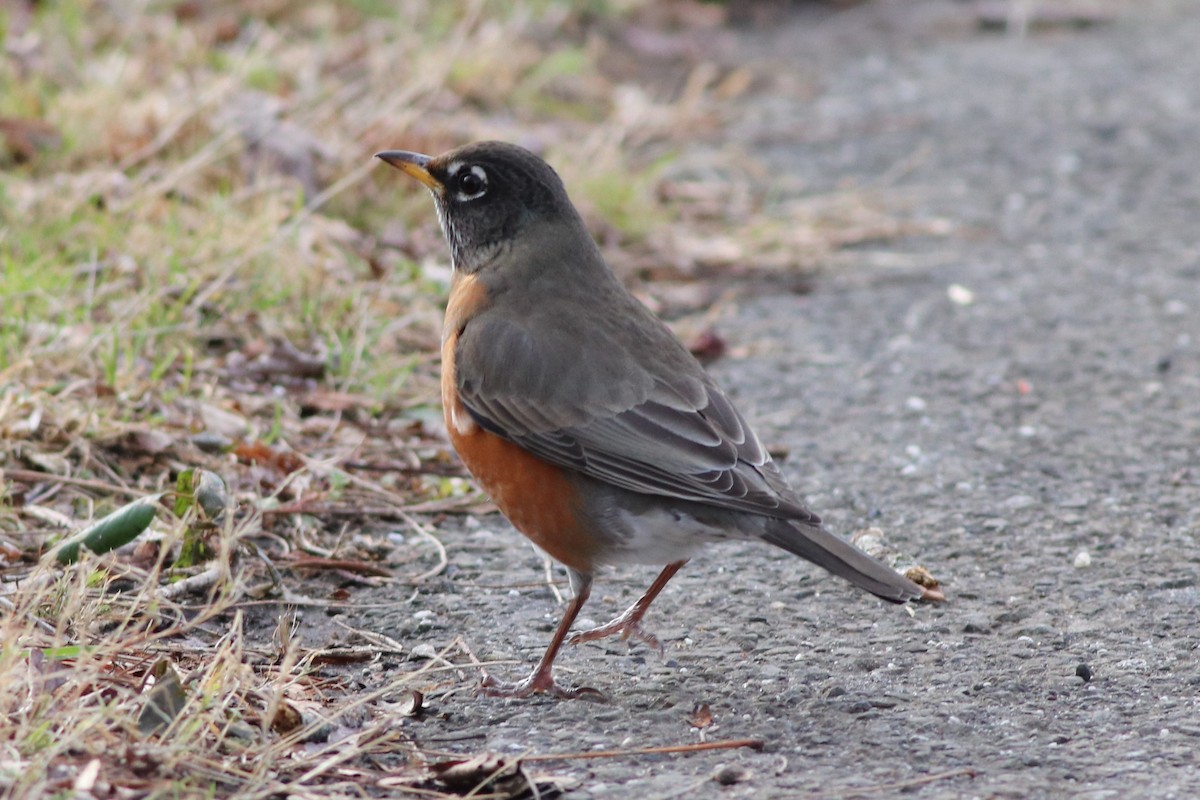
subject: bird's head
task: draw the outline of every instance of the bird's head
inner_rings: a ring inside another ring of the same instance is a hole
[[[439,219],[450,249],[453,268],[468,273],[479,271],[512,245],[519,237],[538,225],[564,223],[573,226],[582,225],[558,175],[545,161],[524,148],[502,142],[486,141],[467,145],[434,157],[401,150],[379,152],[377,157],[416,179],[429,188],[435,200]]]

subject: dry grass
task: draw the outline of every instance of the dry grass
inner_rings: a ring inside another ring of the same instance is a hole
[[[737,149],[717,145],[730,101],[753,82],[746,73],[676,59],[683,80],[671,91],[653,91],[605,71],[605,61],[626,60],[619,35],[647,4],[615,1],[577,10],[563,3],[406,0],[395,2],[105,3],[65,2],[8,4],[0,14],[8,58],[0,63],[0,594],[4,606],[0,669],[0,784],[10,796],[355,796],[416,764],[393,713],[413,677],[402,675],[369,694],[315,677],[321,655],[297,645],[282,623],[272,640],[246,620],[255,603],[335,602],[296,595],[293,565],[382,571],[418,582],[441,567],[445,553],[409,512],[473,508],[484,502],[461,477],[437,430],[435,345],[447,273],[428,198],[371,161],[371,153],[391,146],[434,152],[477,138],[504,138],[536,147],[557,165],[617,265],[628,274],[685,276],[742,262],[783,268],[809,265],[846,242],[894,234],[896,222],[859,203],[764,211],[752,166]],[[230,512],[217,528],[199,528],[195,513],[163,511],[137,545],[65,567],[44,555],[54,541],[133,498],[172,487],[181,470],[206,467],[228,482]],[[386,517],[415,532],[403,546],[345,529],[347,518]],[[176,563],[184,537],[198,535],[210,546],[211,560],[191,568]],[[155,730],[139,730],[148,703],[181,702]],[[685,155],[699,139],[711,143],[700,164]],[[378,641],[354,657],[380,657]]]

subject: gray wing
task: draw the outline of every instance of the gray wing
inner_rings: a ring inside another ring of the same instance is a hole
[[[800,503],[745,420],[677,339],[638,304],[642,326],[592,324],[587,331],[557,330],[558,336],[544,333],[570,320],[570,315],[541,320],[536,341],[521,322],[482,315],[471,322],[460,336],[455,372],[461,399],[476,423],[552,463],[629,490],[818,524],[820,520]]]

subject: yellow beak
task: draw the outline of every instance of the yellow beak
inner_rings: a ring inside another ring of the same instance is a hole
[[[432,161],[431,157],[415,152],[396,150],[378,152],[375,156],[388,164],[404,172],[439,194],[444,193],[444,186],[441,181],[434,177],[428,169],[428,164]]]

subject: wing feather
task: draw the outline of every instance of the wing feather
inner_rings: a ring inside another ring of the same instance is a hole
[[[819,522],[790,490],[768,453],[726,396],[670,332],[633,300],[645,317],[641,326],[616,326],[535,338],[528,334],[527,320],[480,315],[461,332],[455,370],[460,396],[469,413],[482,427],[516,443],[545,460],[625,489],[784,518]],[[622,333],[632,327],[644,341],[632,343]],[[654,341],[646,342],[646,319],[652,323]],[[583,355],[580,336],[588,336],[586,363]],[[539,333],[553,322],[540,319]],[[553,320],[570,320],[572,315],[557,314]]]

